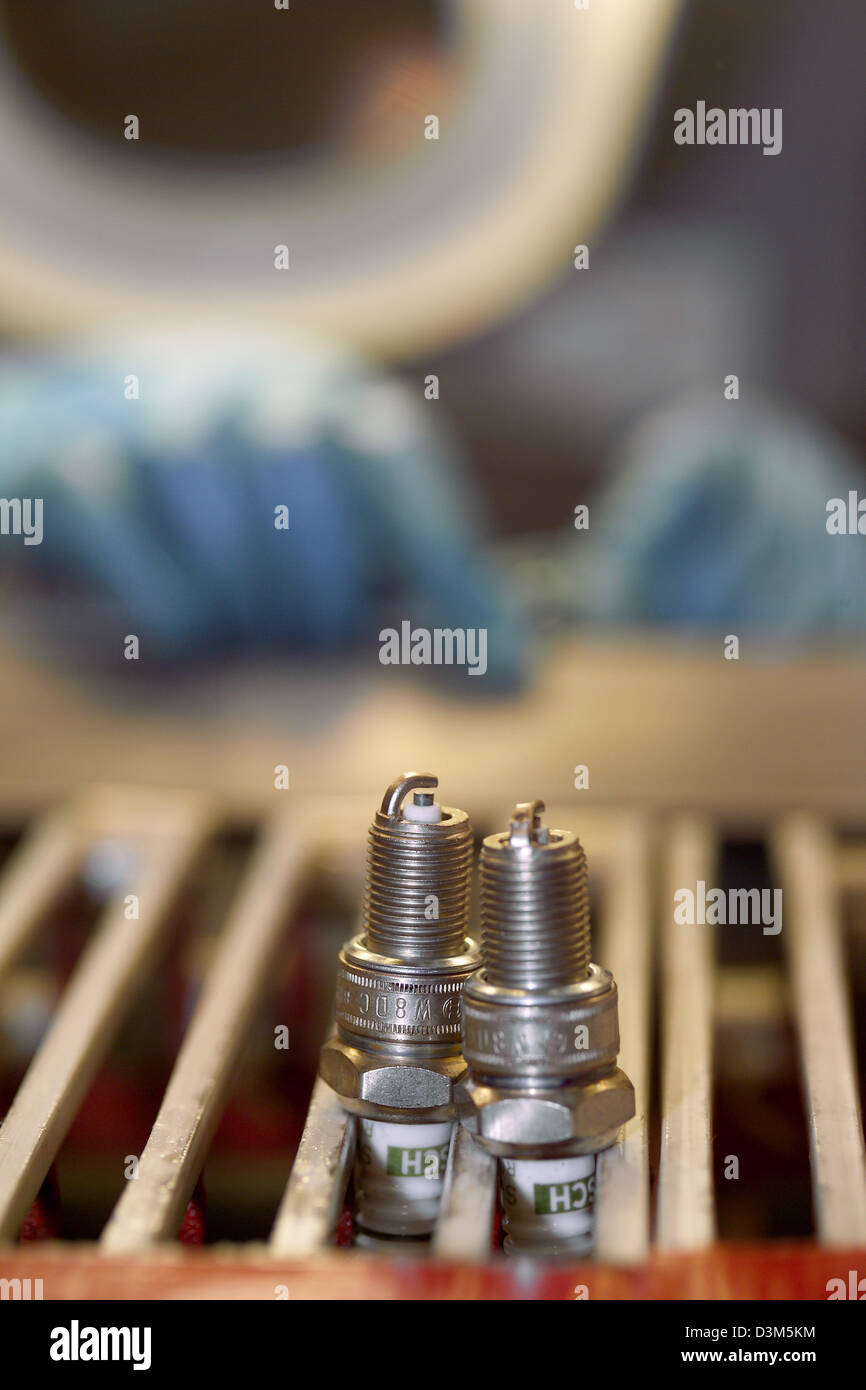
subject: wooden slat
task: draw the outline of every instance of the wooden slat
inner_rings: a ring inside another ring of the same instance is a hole
[[[256,851],[220,939],[218,950],[182,1045],[155,1122],[139,1162],[137,1179],[128,1182],[104,1231],[101,1244],[106,1251],[126,1254],[175,1236],[223,1110],[255,1009],[267,987],[269,971],[310,862],[312,848],[304,819],[280,814],[271,824]]]
[[[840,845],[834,854],[832,867],[837,885],[843,890],[860,894],[866,893],[866,841],[861,839],[851,843]]]
[[[344,1111],[337,1096],[322,1079],[316,1079],[303,1135],[271,1236],[270,1248],[274,1255],[298,1257],[311,1254],[329,1244],[339,1217],[354,1158],[356,1128],[355,1119]]]
[[[673,822],[669,833],[663,870],[660,918],[661,973],[662,1120],[658,1192],[656,1243],[662,1250],[697,1250],[712,1244],[715,1230],[711,1130],[712,1096],[712,1008],[713,926],[680,924],[674,922],[674,893],[681,888],[695,892],[699,879],[711,887],[716,858],[713,838],[707,826],[698,818],[682,817]]]
[[[125,914],[124,895],[118,895],[105,910],[67,986],[53,1020],[22,1083],[0,1131],[0,1239],[14,1239],[56,1153],[149,965],[169,920],[168,910],[206,833],[207,819],[199,807],[185,799],[179,805],[173,794],[162,802],[157,831],[141,837],[136,847],[141,855],[139,874],[131,888],[139,898],[140,918],[131,921]]]
[[[783,894],[782,934],[788,957],[809,1126],[813,1192],[818,1240],[829,1247],[866,1243],[866,1162],[853,1047],[852,1023],[843,960],[838,903],[834,882],[834,851],[830,837],[820,822],[806,815],[793,815],[780,822],[773,835],[774,859],[780,875]]]
[[[618,986],[621,1044],[620,1063],[635,1086],[636,1114],[623,1130],[618,1143],[598,1156],[595,1241],[597,1259],[623,1265],[638,1264],[647,1257],[650,1241],[648,1128],[650,1020],[650,977],[653,909],[651,887],[649,828],[641,817],[624,818],[606,877],[600,938],[602,963],[612,970]]]
[[[4,976],[17,957],[25,948],[45,913],[57,898],[74,871],[81,856],[81,839],[72,810],[63,809],[43,815],[13,852],[0,879],[0,979]]]
[[[332,789],[337,811],[348,797],[360,794],[366,824],[399,749],[398,764],[421,744],[449,803],[469,809],[475,822],[502,825],[515,797],[563,786],[563,749],[575,738],[575,692],[579,690],[580,730],[574,758],[592,769],[591,793],[572,793],[568,825],[580,829],[573,810],[587,794],[610,803],[677,809],[688,803],[740,825],[792,805],[808,786],[811,807],[855,822],[863,813],[863,768],[866,757],[866,663],[850,641],[801,652],[790,660],[738,662],[736,698],[720,675],[717,636],[685,643],[675,636],[633,631],[616,640],[586,632],[553,642],[531,688],[513,700],[472,699],[461,706],[459,720],[447,684],[403,685],[384,667],[307,663],[235,666],[223,672],[221,700],[203,701],[194,682],[177,688],[171,701],[96,701],[85,696],[77,673],[61,664],[47,663],[0,633],[0,727],[5,732],[0,808],[42,804],[55,793],[59,768],[69,786],[124,770],[129,780],[201,787],[240,814],[260,814],[274,794],[260,768],[275,764],[273,750],[285,744],[287,723],[303,732],[291,740],[292,787]],[[786,753],[803,728],[819,728],[823,738],[801,740],[796,760]],[[834,691],[834,719],[826,719],[828,689]],[[233,709],[254,711],[254,717],[233,717]]]
[[[442,1200],[432,1243],[433,1254],[439,1259],[451,1261],[482,1262],[490,1258],[494,1209],[497,1195],[497,1161],[477,1144],[471,1134],[461,1125],[457,1125],[451,1146]]]

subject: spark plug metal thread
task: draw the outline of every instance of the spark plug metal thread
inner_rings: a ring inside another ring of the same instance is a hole
[[[322,1049],[320,1072],[359,1120],[358,1162],[356,1168],[356,1217],[360,1243],[371,1244],[382,1238],[426,1238],[435,1224],[455,1113],[453,1087],[467,1072],[462,1055],[461,995],[464,981],[480,962],[478,947],[467,937],[473,846],[471,826],[465,812],[436,804],[433,794],[438,779],[427,774],[406,773],[389,787],[370,827],[362,932],[343,947],[338,960],[335,1032]]]
[[[437,807],[431,790],[417,790],[405,816],[400,809],[410,781],[420,788],[436,784],[435,778],[408,775],[389,790],[369,830],[364,918],[364,933],[369,951],[407,961],[426,962],[461,955],[467,928],[474,839],[466,813]],[[431,897],[435,898],[436,917],[430,917]]]
[[[614,1143],[620,1126],[635,1112],[632,1084],[616,1064],[619,1047],[616,986],[609,972],[592,963],[588,876],[585,854],[575,835],[542,825],[543,802],[535,801],[516,806],[508,831],[485,838],[481,855],[482,968],[468,980],[464,990],[464,1049],[470,1075],[458,1093],[460,1117],[485,1147],[499,1157],[506,1251],[530,1251],[547,1256],[585,1254],[591,1247],[596,1152]]]
[[[505,988],[532,989],[565,985],[585,977],[590,966],[591,932],[588,874],[585,853],[577,838],[570,832],[550,830],[540,823],[541,802],[517,805],[509,831],[488,837],[481,850],[481,918],[482,954],[488,983]]]

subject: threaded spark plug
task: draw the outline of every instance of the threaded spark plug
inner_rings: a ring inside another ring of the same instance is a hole
[[[615,1142],[619,1127],[635,1113],[634,1093],[629,1079],[616,1065],[619,1046],[616,986],[609,972],[592,963],[587,861],[582,847],[573,833],[548,828],[542,823],[543,801],[517,804],[507,831],[485,838],[480,859],[482,968],[469,979],[464,990],[464,1049],[470,1077],[459,1089],[460,1116],[483,1146],[500,1158],[500,1187],[508,1252],[533,1252],[547,1256],[586,1254],[591,1247],[596,1153]]]
[[[467,936],[473,851],[472,829],[465,812],[436,803],[437,777],[409,772],[389,786],[369,830],[363,931],[343,947],[338,960],[335,1033],[323,1046],[319,1071],[358,1119],[359,1139],[356,1172],[356,1220],[360,1243],[371,1245],[383,1239],[424,1239],[432,1232],[438,1210],[455,1113],[453,1087],[467,1072],[462,1055],[461,999],[463,982],[479,963],[478,947]]]

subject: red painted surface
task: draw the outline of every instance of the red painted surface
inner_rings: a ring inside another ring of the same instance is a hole
[[[178,1235],[178,1240],[182,1245],[193,1246],[199,1246],[203,1244],[205,1239],[205,1217],[206,1205],[204,1189],[201,1180],[199,1180],[186,1209]]]
[[[18,1238],[20,1243],[27,1244],[56,1238],[59,1230],[60,1200],[59,1186],[55,1169],[52,1165],[45,1180],[22,1225]]]
[[[244,1257],[237,1248],[186,1250],[133,1259],[99,1258],[91,1248],[18,1246],[2,1256],[4,1278],[42,1278],[45,1300],[82,1299],[275,1299],[277,1285],[286,1285],[291,1299],[434,1300],[573,1300],[585,1289],[591,1300],[716,1299],[827,1300],[827,1282],[856,1270],[866,1276],[866,1248],[828,1251],[804,1243],[773,1246],[720,1246],[696,1255],[656,1256],[639,1269],[628,1271],[587,1263],[555,1267],[514,1265],[502,1257],[484,1266],[453,1266],[417,1259],[379,1259],[340,1249],[305,1261]]]
[[[346,1204],[342,1210],[335,1234],[335,1244],[340,1248],[348,1248],[352,1246],[354,1234],[354,1217],[352,1207]]]

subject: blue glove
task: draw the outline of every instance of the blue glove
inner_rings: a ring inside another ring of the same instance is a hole
[[[0,556],[64,595],[65,622],[94,659],[114,660],[122,635],[136,632],[145,651],[161,662],[177,662],[241,648],[304,650],[356,648],[378,661],[380,628],[407,619],[416,627],[487,628],[488,678],[467,687],[509,686],[521,677],[523,638],[503,602],[501,581],[483,552],[476,507],[434,418],[439,409],[349,354],[316,345],[232,338],[212,340],[80,343],[38,358],[0,360],[0,494],[43,499],[44,538],[38,546],[3,536]],[[289,530],[275,528],[275,507],[289,507]],[[141,399],[127,399],[123,383],[135,373]]]
[[[828,500],[848,497],[848,489],[864,488],[864,473],[858,460],[829,432],[781,408],[697,397],[653,416],[636,431],[617,464],[614,479],[591,509],[589,530],[571,535],[562,562],[571,565],[572,616],[597,623],[668,624],[719,629],[760,628],[771,637],[790,638],[812,633],[866,629],[866,537],[828,534]]]

